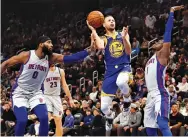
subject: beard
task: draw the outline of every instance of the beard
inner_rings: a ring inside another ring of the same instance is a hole
[[[52,51],[47,48],[48,47],[44,45],[42,49],[42,52],[46,55],[51,56],[52,55]]]

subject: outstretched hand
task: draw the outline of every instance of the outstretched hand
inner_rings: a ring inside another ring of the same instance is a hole
[[[171,7],[170,11],[173,12],[179,10],[184,9],[184,5],[179,5],[181,6],[175,6]]]
[[[127,27],[123,27],[123,29],[121,33],[122,33],[122,37],[126,37],[124,36],[128,35],[128,25]]]
[[[127,39],[127,40],[131,39],[129,38],[128,29],[128,25],[127,27],[123,27],[123,29],[121,33],[123,38]]]

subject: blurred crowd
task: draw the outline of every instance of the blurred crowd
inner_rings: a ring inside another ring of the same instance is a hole
[[[148,52],[148,48],[150,41],[156,38],[161,39],[163,35],[165,27],[165,23],[168,17],[170,6],[176,4],[182,0],[178,1],[171,0],[171,3],[165,1],[147,0],[139,0],[137,3],[126,1],[117,0],[122,4],[109,7],[97,7],[105,14],[111,14],[116,18],[117,30],[121,30],[124,26],[131,25],[129,31],[131,41],[133,58],[136,54],[138,57],[132,59],[132,65],[134,80],[130,85],[131,97],[132,102],[130,106],[130,111],[125,111],[121,91],[117,91],[116,96],[113,102],[112,106],[115,116],[114,120],[110,122],[113,124],[112,129],[106,129],[104,116],[100,109],[100,96],[105,67],[103,60],[103,52],[97,51],[89,56],[82,62],[71,64],[59,64],[65,70],[67,83],[72,85],[72,95],[75,104],[75,108],[70,108],[68,99],[62,91],[62,103],[64,114],[62,118],[64,131],[65,135],[82,135],[103,136],[108,135],[143,136],[147,135],[143,123],[144,109],[147,99],[147,89],[144,78],[144,68],[147,61],[154,51]],[[26,4],[20,4],[20,11],[14,12],[7,12],[3,14],[1,55],[1,62],[22,51],[26,50],[35,49],[37,38],[42,35],[46,35],[51,38],[54,46],[54,52],[68,55],[84,49],[90,46],[90,33],[85,22],[88,12],[87,10],[83,11],[64,12],[58,4],[54,3],[48,3],[41,8],[40,4],[33,4],[35,7],[35,11]],[[184,10],[175,14],[174,26],[170,58],[165,78],[166,82],[165,85],[171,97],[171,111],[169,125],[174,136],[183,136],[188,135],[188,47],[188,5]],[[1,76],[1,129],[2,135],[14,135],[14,128],[16,119],[12,110],[11,93],[11,87],[15,84],[15,79],[19,73],[19,64],[8,69],[6,73]],[[28,123],[26,131],[26,135],[38,135],[38,129],[40,122],[28,109]],[[55,124],[52,116],[50,123],[49,135],[53,135],[55,131]],[[93,72],[97,70],[98,74],[98,80],[93,82]],[[85,77],[85,84],[80,87],[80,78]],[[100,34],[104,33],[103,27],[97,30]],[[161,135],[160,130],[158,135]]]

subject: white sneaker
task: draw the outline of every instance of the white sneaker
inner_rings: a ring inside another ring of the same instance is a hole
[[[106,120],[105,126],[106,130],[107,131],[111,131],[112,129],[112,124],[108,124],[110,123]]]

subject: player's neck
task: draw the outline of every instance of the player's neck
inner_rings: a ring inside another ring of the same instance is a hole
[[[115,29],[111,31],[110,30],[106,30],[106,35],[110,36],[114,36],[116,32]]]
[[[50,71],[55,71],[55,66],[51,67],[50,66]]]
[[[35,53],[38,57],[39,58],[41,59],[45,57],[45,56],[41,49],[37,48],[39,49],[35,50]]]

